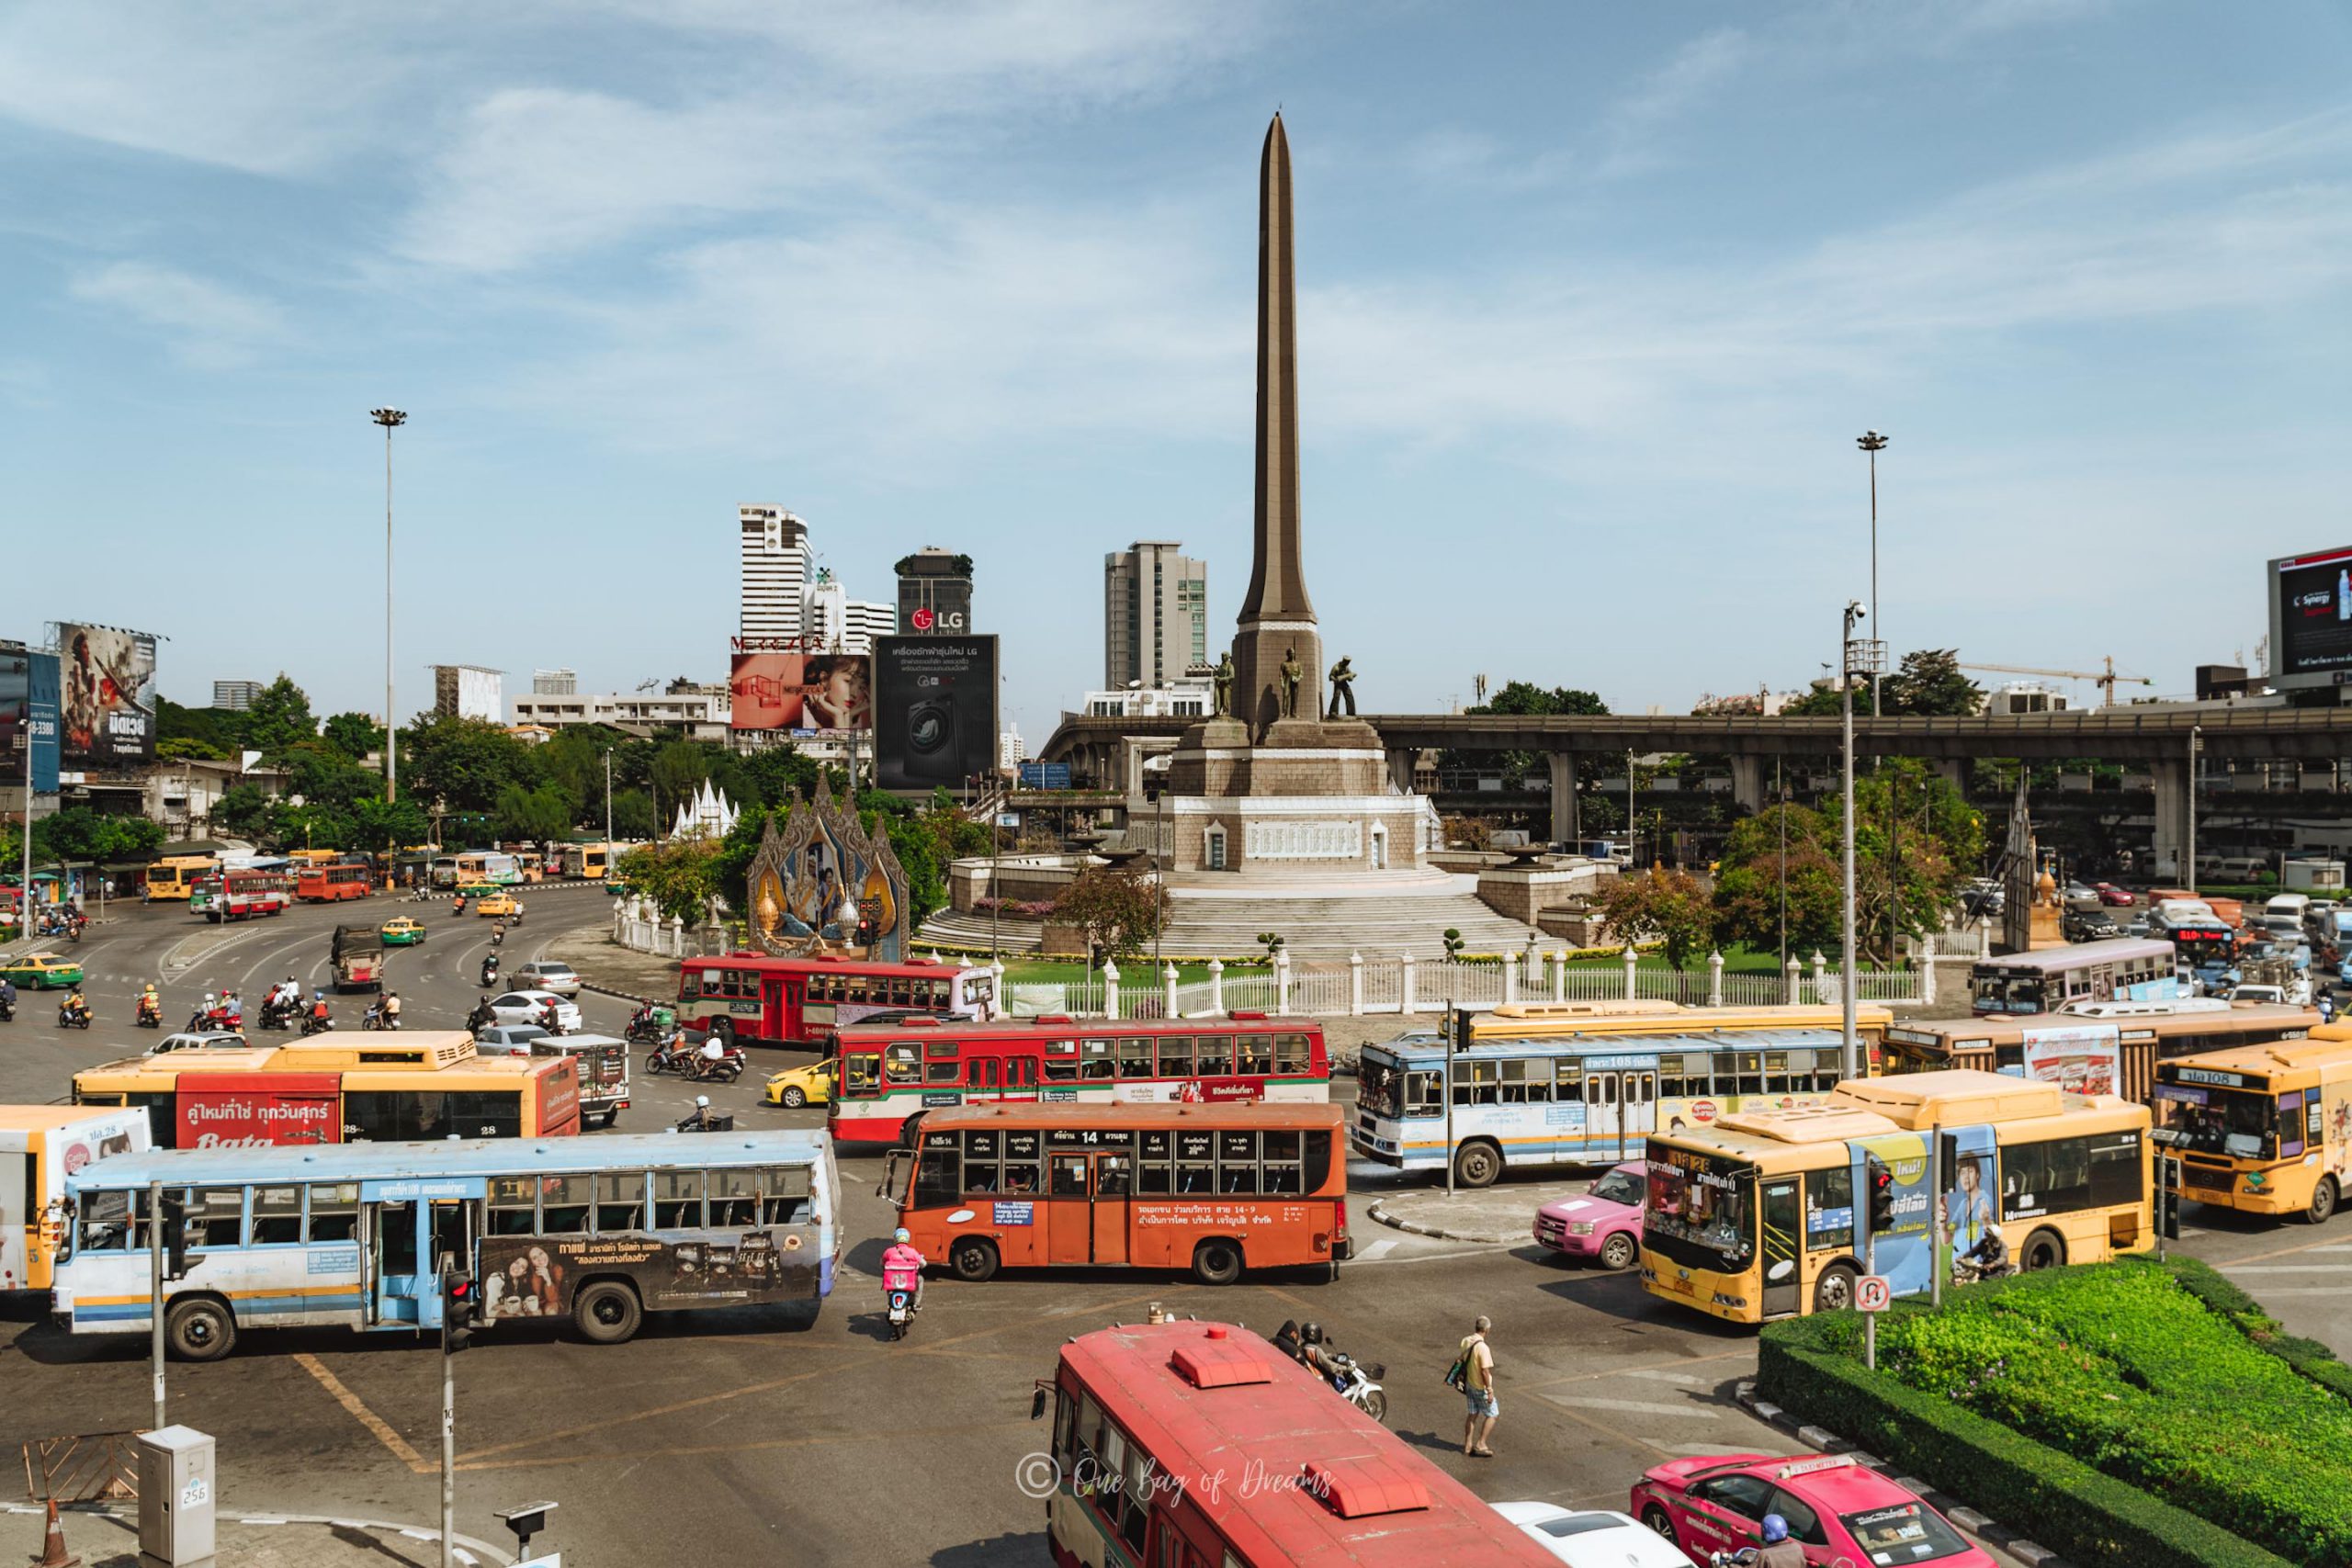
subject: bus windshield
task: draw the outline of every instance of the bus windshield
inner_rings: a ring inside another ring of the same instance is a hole
[[[1644,1222],[1645,1242],[1678,1262],[1724,1272],[1744,1272],[1754,1255],[1754,1167],[1719,1156],[1653,1143],[1649,1147],[1647,1197]]]
[[[2167,1086],[2164,1097],[2178,1105],[2175,1125],[2178,1142],[2193,1151],[2250,1158],[2274,1156],[2278,1125],[2278,1101],[2267,1091]]]
[[[1360,1060],[1358,1102],[1360,1110],[1375,1116],[1395,1117],[1399,1113],[1399,1100],[1404,1074],[1399,1064],[1379,1061],[1368,1054]]]
[[[2004,968],[1979,967],[1973,976],[1974,1006],[1980,1011],[2036,1013],[2044,1010],[2045,986],[2044,977],[2038,974],[2020,975]]]

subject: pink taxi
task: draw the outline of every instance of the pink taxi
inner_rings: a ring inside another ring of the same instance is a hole
[[[1598,1260],[1606,1269],[1622,1270],[1631,1268],[1639,1257],[1645,1180],[1644,1162],[1636,1160],[1618,1165],[1590,1184],[1585,1194],[1545,1204],[1539,1209],[1533,1226],[1533,1238],[1544,1247],[1577,1259]]]

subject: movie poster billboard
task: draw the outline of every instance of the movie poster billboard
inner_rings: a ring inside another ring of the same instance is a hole
[[[962,791],[974,779],[993,776],[997,766],[998,639],[993,636],[955,637],[932,636],[877,637],[875,656],[876,784],[887,791],[925,792],[941,787]]]
[[[620,1276],[629,1279],[647,1310],[817,1301],[821,1288],[820,1232],[814,1224],[781,1224],[752,1229],[686,1229],[613,1234],[484,1236],[480,1244],[484,1319],[564,1318],[571,1314],[571,1295],[581,1278]]]
[[[105,768],[141,764],[153,760],[156,739],[155,694],[155,637],[150,634],[78,623],[60,623],[58,643],[62,685],[62,754],[67,761]]]
[[[731,728],[739,730],[786,730],[810,735],[863,732],[873,726],[873,707],[869,660],[865,654],[809,653],[786,646],[789,639],[737,639],[730,664]]]

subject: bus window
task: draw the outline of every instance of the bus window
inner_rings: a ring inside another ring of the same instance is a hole
[[[1165,1195],[1172,1191],[1171,1134],[1164,1130],[1146,1130],[1141,1134],[1137,1169],[1136,1191],[1145,1195]]]
[[[192,1249],[234,1248],[242,1245],[244,1190],[240,1187],[192,1190],[187,1196],[185,1232],[187,1246]]]
[[[843,1059],[843,1095],[852,1098],[874,1098],[879,1091],[880,1059],[876,1053],[858,1052],[846,1055]]]
[[[1279,1076],[1295,1077],[1309,1072],[1311,1066],[1312,1053],[1310,1037],[1304,1033],[1290,1032],[1274,1035],[1275,1071]]]
[[[995,1129],[974,1129],[966,1132],[963,1154],[963,1190],[968,1193],[993,1194],[1000,1190],[1001,1177],[1001,1147],[1000,1132]]]
[[[127,1250],[131,1228],[132,1194],[122,1190],[109,1190],[91,1192],[83,1201],[77,1250],[87,1252],[108,1252]]]
[[[956,1042],[941,1040],[924,1042],[925,1066],[924,1077],[927,1084],[953,1086],[960,1084],[963,1077],[959,1045]]]
[[[806,1167],[772,1168],[764,1172],[760,1223],[767,1225],[805,1223],[810,1218],[810,1205],[808,1173]]]
[[[1404,1115],[1409,1116],[1433,1116],[1443,1113],[1438,1088],[1438,1074],[1433,1071],[1414,1071],[1406,1074],[1406,1100]]]
[[[755,1168],[714,1169],[709,1174],[707,1224],[713,1227],[742,1228],[758,1223],[762,1172]]]
[[[1806,1249],[1851,1248],[1854,1239],[1852,1172],[1849,1166],[1839,1166],[1805,1172]]]
[[[1234,1069],[1234,1043],[1231,1036],[1204,1036],[1199,1038],[1197,1049],[1197,1075],[1204,1077],[1231,1076]]]
[[[922,1080],[921,1046],[913,1042],[892,1043],[887,1049],[885,1068],[887,1079],[891,1084],[917,1084]]]
[[[1214,1134],[1204,1131],[1178,1131],[1176,1150],[1176,1191],[1181,1194],[1209,1194],[1215,1190]]]
[[[258,1187],[254,1193],[253,1246],[298,1245],[302,1241],[301,1227],[302,1190],[300,1186]]]
[[[541,1182],[542,1221],[538,1234],[547,1235],[587,1234],[591,1206],[592,1178],[584,1174],[545,1177]]]
[[[486,1234],[492,1235],[528,1235],[536,1233],[537,1183],[526,1178],[502,1177],[490,1179],[487,1204]]]
[[[1551,1098],[1551,1073],[1548,1062],[1539,1059],[1534,1061],[1516,1060],[1499,1064],[1501,1102],[1507,1104],[1548,1103]]]
[[[862,976],[845,976],[843,1000],[854,1004],[863,1004],[868,1002],[868,985],[866,977]]]
[[[602,1173],[595,1178],[595,1229],[603,1234],[634,1232],[644,1228],[645,1176],[642,1172]]]
[[[358,1188],[356,1183],[314,1184],[308,1189],[306,1239],[311,1243],[352,1241],[357,1239]]]
[[[1252,1032],[1238,1036],[1237,1071],[1241,1077],[1265,1077],[1271,1067],[1272,1053],[1267,1035]]]
[[[1188,1077],[1193,1076],[1193,1043],[1191,1037],[1173,1036],[1160,1038],[1158,1043],[1159,1074],[1164,1077]]]
[[[1303,1190],[1301,1184],[1302,1134],[1299,1131],[1269,1129],[1262,1133],[1261,1192],[1270,1195],[1297,1195]]]
[[[702,995],[702,971],[689,967],[683,971],[679,996],[682,1001],[697,999]]]
[[[1005,1134],[1003,1176],[1003,1190],[1009,1194],[1033,1194],[1039,1190],[1039,1166],[1040,1151],[1039,1134],[1034,1130],[1008,1130]]]
[[[1257,1146],[1256,1132],[1227,1130],[1217,1134],[1219,1192],[1223,1194],[1253,1195],[1258,1191]]]
[[[2071,1213],[2088,1208],[2135,1202],[2142,1195],[2142,1165],[2139,1136],[2135,1130],[2000,1147],[2004,1220]]]
[[[1329,1181],[1332,1167],[1334,1134],[1328,1129],[1309,1129],[1305,1135],[1303,1168],[1304,1190],[1310,1193],[1323,1191]]]
[[[935,1136],[925,1140],[919,1157],[912,1193],[913,1205],[919,1208],[952,1204],[961,1196],[957,1169],[957,1153],[950,1136]]]
[[[1106,1039],[1089,1039],[1082,1042],[1081,1078],[1091,1081],[1108,1080],[1114,1076],[1115,1063],[1113,1055],[1114,1043]]]
[[[1084,1156],[1057,1156],[1051,1163],[1051,1196],[1057,1198],[1088,1196],[1087,1174],[1089,1162]]]
[[[1122,1077],[1150,1077],[1153,1071],[1153,1042],[1148,1037],[1122,1037],[1118,1043],[1118,1076]]]

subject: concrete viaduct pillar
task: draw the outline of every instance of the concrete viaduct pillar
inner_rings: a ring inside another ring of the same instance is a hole
[[[1573,843],[1579,836],[1577,788],[1577,775],[1576,755],[1567,751],[1548,752],[1550,782],[1550,840],[1555,843]]]
[[[1740,808],[1751,815],[1760,813],[1765,805],[1765,757],[1733,754],[1729,760],[1735,801]]]
[[[2154,874],[2186,886],[2193,886],[2194,868],[2187,863],[2193,836],[2192,818],[2194,801],[2188,761],[2185,759],[2155,761],[2150,766],[2154,787]]]

